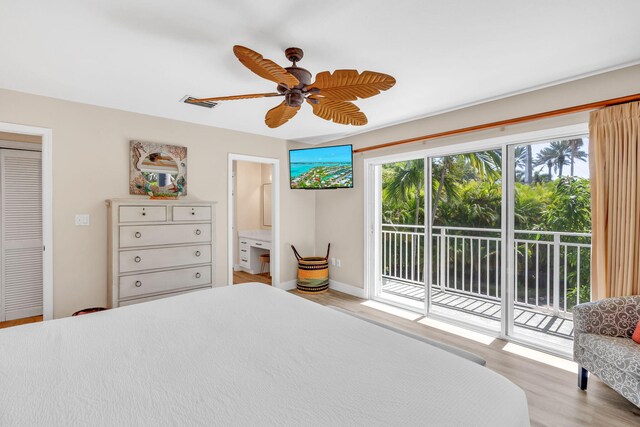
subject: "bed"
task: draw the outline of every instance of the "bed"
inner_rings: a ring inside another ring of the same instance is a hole
[[[526,396],[520,388],[491,370],[440,349],[260,283],[230,287],[210,289],[87,315],[0,330],[0,381],[3,397],[0,401],[0,425],[61,426],[88,424],[110,426],[149,425],[157,426],[174,425],[368,425],[497,426],[529,426]]]

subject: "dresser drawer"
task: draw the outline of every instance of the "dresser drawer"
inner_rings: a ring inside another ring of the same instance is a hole
[[[271,249],[271,242],[262,241],[256,240],[248,240],[248,244],[251,246],[259,248],[267,249]]]
[[[241,244],[239,247],[239,255],[245,254],[243,255],[247,256],[248,255],[250,250],[250,246]]]
[[[246,268],[250,268],[250,262],[248,256],[249,255],[240,255],[239,258],[239,265],[242,267]]]
[[[118,306],[122,307],[125,306],[161,299],[175,296],[188,293],[195,292],[211,288],[211,284],[209,286],[201,288],[193,289],[165,294],[157,295],[152,296],[133,299],[119,302]]]
[[[154,273],[146,273],[129,276],[121,276],[119,279],[119,293],[120,299],[176,290],[210,284],[211,282],[211,266],[204,266],[202,267],[194,267],[183,269],[166,271]]]
[[[173,221],[207,221],[211,220],[212,214],[211,207],[207,206],[173,206]]]
[[[121,206],[119,209],[119,218],[120,222],[152,222],[167,221],[167,210],[165,206]]]
[[[119,270],[121,273],[128,272],[161,268],[167,268],[197,264],[211,263],[211,245],[197,245],[199,246],[175,247],[121,251],[119,255]]]
[[[181,224],[177,225],[151,225],[145,226],[139,225],[125,226],[121,226],[119,231],[120,245],[121,248],[141,246],[176,244],[209,242],[212,238],[211,224]]]

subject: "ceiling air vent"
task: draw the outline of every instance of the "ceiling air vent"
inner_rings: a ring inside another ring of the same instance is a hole
[[[181,102],[183,102],[190,105],[198,106],[211,109],[212,108],[214,108],[217,104],[218,103],[210,101],[202,102],[188,102],[197,98],[192,97],[187,95],[181,99]]]

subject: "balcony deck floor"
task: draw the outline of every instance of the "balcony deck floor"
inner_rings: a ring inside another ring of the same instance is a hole
[[[435,285],[432,289],[432,304],[441,307],[495,321],[499,324],[501,317],[501,306],[499,301],[466,294],[449,291],[443,291]],[[563,341],[573,341],[573,320],[554,315],[528,307],[516,305],[514,311],[514,318],[515,328],[520,327],[525,330],[559,338]],[[385,293],[419,302],[424,302],[424,288],[419,285],[394,279],[384,278],[382,290]]]

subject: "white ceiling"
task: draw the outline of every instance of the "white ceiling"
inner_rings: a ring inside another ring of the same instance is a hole
[[[225,0],[0,0],[0,87],[64,99],[309,143],[318,143],[568,79],[637,62],[640,58],[640,1],[636,0],[456,0],[275,0],[269,1]],[[274,98],[225,102],[210,110],[177,102],[186,94],[201,97],[273,91],[276,85],[253,74],[238,62],[232,52],[233,44],[242,44],[287,67],[283,49],[292,46],[304,48],[305,58],[298,64],[315,74],[325,70],[344,69],[373,70],[393,75],[397,80],[396,86],[378,96],[356,102],[370,119],[364,128],[334,124],[314,116],[306,104],[294,119],[277,129],[268,129],[264,123],[264,113],[280,101]]]

